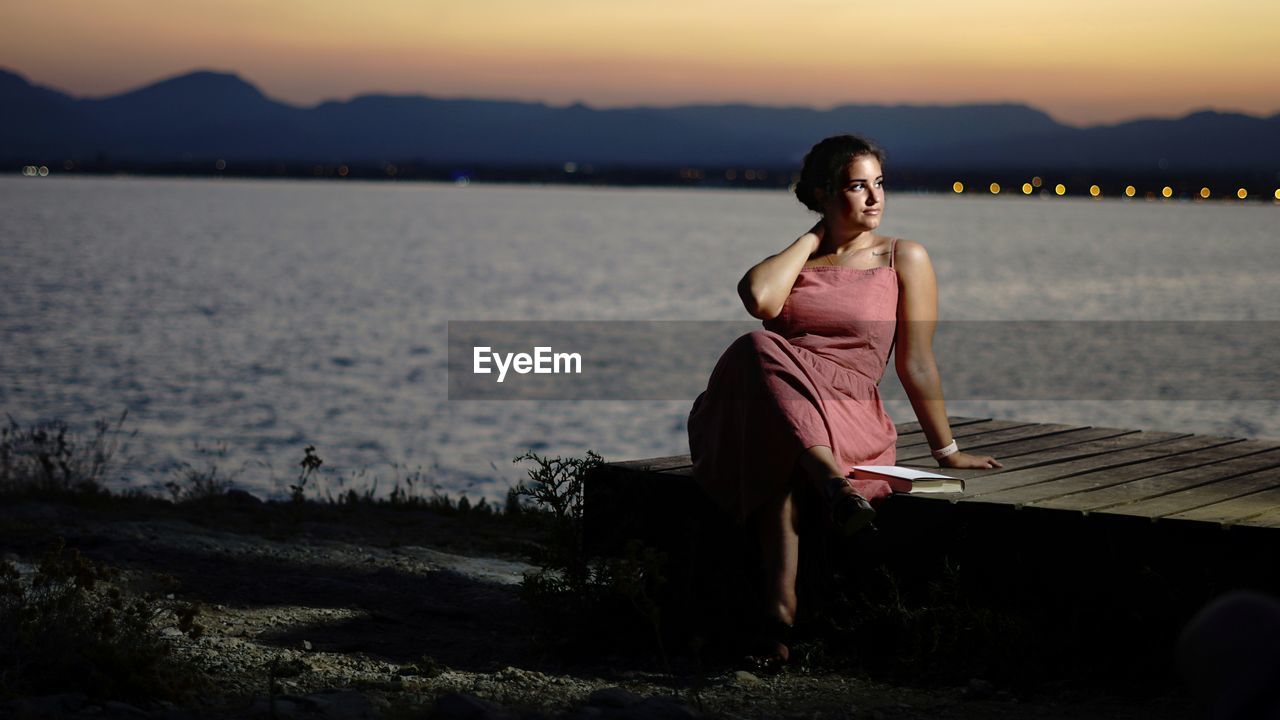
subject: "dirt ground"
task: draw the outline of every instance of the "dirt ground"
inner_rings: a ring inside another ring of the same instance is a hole
[[[379,717],[465,716],[436,703],[452,692],[487,703],[489,715],[600,717],[601,691],[617,687],[639,698],[675,698],[657,716],[766,718],[1127,718],[1146,720],[1199,717],[1194,704],[1178,689],[1153,697],[1118,697],[1070,684],[1029,692],[1000,688],[979,677],[954,687],[914,688],[826,672],[789,671],[776,677],[760,677],[726,668],[709,672],[696,685],[657,670],[653,659],[616,655],[567,662],[538,644],[534,618],[518,593],[532,536],[500,519],[451,517],[423,511],[368,511],[357,517],[337,511],[268,515],[252,498],[213,507],[184,508],[153,502],[91,504],[17,500],[0,505],[0,556],[29,571],[53,538],[59,537],[94,561],[118,568],[131,592],[160,592],[200,606],[196,621],[204,631],[195,639],[172,623],[155,629],[210,678],[210,689],[184,704],[131,708],[151,717],[240,717],[256,715],[276,716]],[[110,717],[102,701],[80,701],[77,713]]]

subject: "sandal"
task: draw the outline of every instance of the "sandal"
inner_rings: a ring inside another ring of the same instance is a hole
[[[867,499],[852,488],[844,478],[833,478],[828,489],[828,500],[829,518],[834,529],[846,537],[852,537],[865,528],[873,527],[872,522],[875,517],[876,512]]]
[[[750,644],[751,649],[743,659],[742,665],[744,669],[757,675],[775,675],[781,672],[790,661],[790,647],[792,643],[793,627],[776,618],[770,618],[762,622]]]

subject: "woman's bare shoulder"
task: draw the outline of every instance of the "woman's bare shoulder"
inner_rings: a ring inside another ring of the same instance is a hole
[[[923,244],[916,241],[901,238],[897,238],[895,242],[895,263],[904,269],[929,263],[929,256]]]

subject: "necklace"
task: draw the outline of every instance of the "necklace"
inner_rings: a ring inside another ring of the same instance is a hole
[[[825,257],[826,263],[831,266],[837,266],[841,264],[836,261],[836,256],[834,252]],[[888,249],[883,251],[873,251],[869,254],[873,256],[879,256],[888,254]]]

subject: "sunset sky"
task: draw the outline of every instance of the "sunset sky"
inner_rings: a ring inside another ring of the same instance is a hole
[[[847,103],[945,103],[1008,101],[1029,103],[1070,124],[1092,124],[1148,116],[1175,116],[1204,107],[1268,115],[1280,112],[1280,2],[1245,0],[1198,2],[1136,0],[1002,1],[909,0],[867,3],[836,0],[487,0],[475,2],[308,0],[0,0],[0,66],[75,95],[107,95],[199,68],[236,72],[274,98],[303,105],[370,92],[585,103],[597,107],[735,102],[826,107]]]

